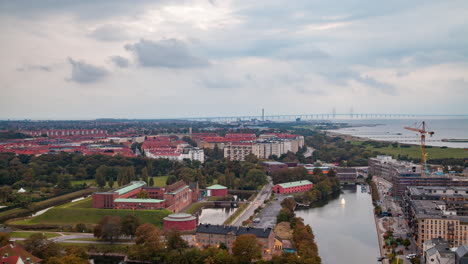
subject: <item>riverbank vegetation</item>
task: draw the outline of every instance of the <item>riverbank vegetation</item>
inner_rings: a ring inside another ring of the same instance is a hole
[[[313,174],[309,174],[305,168],[299,167],[298,168],[278,170],[272,174],[272,179],[275,184],[296,181],[305,180],[309,180],[314,184],[312,189],[308,191],[298,195],[294,195],[295,200],[299,203],[304,204],[309,206],[313,206],[321,202],[326,201],[335,194],[339,193],[341,189],[339,182],[335,175],[334,171],[330,171],[326,176],[320,169],[316,169]]]
[[[371,192],[372,203],[374,207],[374,214],[377,215],[381,215],[382,211],[382,209],[380,205],[378,205],[378,201],[380,201],[380,196],[378,190],[378,188],[375,181],[372,180],[372,175],[369,175],[367,179],[366,178],[366,183],[369,185]]]
[[[295,216],[294,209],[296,204],[293,198],[286,198],[281,204],[282,208],[277,218],[277,223],[288,222],[292,231],[292,241],[296,250],[297,254],[284,253],[280,256],[274,256],[272,260],[275,263],[285,263],[281,261],[289,261],[286,263],[298,263],[298,262],[302,263],[321,264],[321,258],[319,257],[317,243],[316,245],[314,235],[310,226],[304,224],[303,219]]]

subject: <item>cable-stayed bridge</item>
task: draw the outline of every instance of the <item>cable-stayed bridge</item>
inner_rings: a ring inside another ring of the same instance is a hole
[[[320,120],[343,119],[401,119],[405,118],[409,119],[414,118],[467,118],[468,115],[442,115],[420,114],[384,114],[362,113],[351,113],[343,114],[337,113],[331,114],[288,114],[280,115],[282,114],[274,115],[250,115],[228,116],[197,117],[177,118],[179,119],[193,121],[217,121],[221,122],[254,120],[265,121],[270,120],[270,121],[307,120]]]

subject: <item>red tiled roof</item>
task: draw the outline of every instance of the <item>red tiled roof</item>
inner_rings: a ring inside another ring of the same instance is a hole
[[[21,245],[17,244],[14,242],[10,242],[10,244],[0,248],[0,256],[5,256],[3,255],[8,254],[8,256],[18,256],[25,260],[29,257],[33,263],[39,263],[43,260],[34,256],[23,248]]]

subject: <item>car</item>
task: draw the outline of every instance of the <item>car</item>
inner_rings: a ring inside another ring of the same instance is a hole
[[[253,219],[253,222],[256,223],[260,223],[260,218],[257,218]]]
[[[416,257],[416,254],[409,254],[405,257],[408,259],[412,259]]]
[[[382,257],[378,257],[377,259],[380,263],[381,262],[387,257],[383,256],[380,256]]]

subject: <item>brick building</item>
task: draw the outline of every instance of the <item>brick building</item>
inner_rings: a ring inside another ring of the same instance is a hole
[[[313,183],[307,180],[301,180],[303,181],[298,181],[285,183],[277,184],[272,188],[273,192],[277,194],[283,194],[303,192],[309,191],[313,186]]]
[[[197,189],[192,189],[182,181],[177,182],[164,188],[156,187],[147,187],[145,182],[141,181],[134,181],[129,184],[112,191],[104,192],[95,192],[92,196],[92,204],[93,208],[108,209],[121,209],[144,210],[153,210],[162,208],[166,208],[174,212],[178,212],[187,206],[191,204],[194,198],[199,196],[198,184],[191,184]],[[141,191],[146,191],[149,195],[150,199],[138,199],[137,196]]]
[[[197,226],[197,218],[189,214],[182,213],[178,213],[176,214],[172,214],[168,216],[163,219],[163,226],[165,230],[175,229],[179,231],[188,231],[195,230]]]
[[[217,225],[203,224],[197,226],[195,240],[196,238],[196,245],[201,248],[213,246],[214,247],[218,246],[222,243],[226,245],[230,252],[232,252],[233,243],[239,235],[251,234],[256,236],[258,241],[262,247],[262,254],[263,258],[270,259],[274,252],[275,240],[275,232],[270,228],[264,228],[266,229],[259,228],[243,227],[229,226]]]
[[[228,188],[224,186],[216,184],[211,186],[210,186],[206,188],[208,191],[208,195],[206,196],[210,196],[221,197],[226,196],[228,193]]]
[[[343,168],[339,167],[341,168],[336,168],[336,176],[340,183],[343,184],[352,184],[356,183],[357,177],[357,172],[356,168]]]
[[[272,161],[265,161],[260,164],[270,176],[273,172],[283,169],[288,168],[288,164],[280,162]]]

